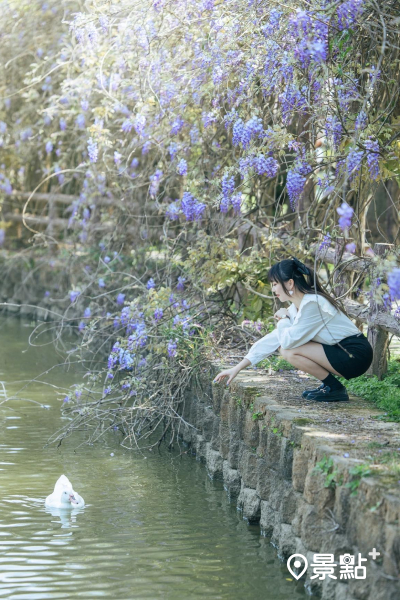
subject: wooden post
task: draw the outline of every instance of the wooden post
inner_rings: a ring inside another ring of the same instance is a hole
[[[367,337],[373,349],[374,354],[372,363],[365,375],[376,375],[380,381],[382,377],[387,371],[387,360],[389,337],[388,332],[370,324],[370,322],[374,316],[381,312],[386,312],[384,305],[378,305],[371,297],[370,302],[370,308],[368,316],[368,332]],[[393,244],[378,243],[374,245],[374,255],[382,257],[393,248]],[[371,272],[371,281],[375,280],[375,273]]]
[[[336,297],[343,296],[350,287],[351,287],[353,278],[353,273],[349,271],[339,270],[335,270],[333,277],[333,286],[334,292]],[[346,245],[352,241],[351,237],[346,239],[339,237],[336,241],[335,253],[334,257],[334,261],[335,269],[340,262],[342,254],[343,254],[345,245]]]

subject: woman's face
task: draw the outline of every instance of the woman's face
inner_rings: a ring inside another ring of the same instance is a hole
[[[285,293],[281,284],[277,282],[272,282],[272,291],[274,295],[278,297],[281,302],[290,301],[292,301],[292,296],[288,295]],[[288,285],[289,281],[286,285],[289,290],[290,286]]]

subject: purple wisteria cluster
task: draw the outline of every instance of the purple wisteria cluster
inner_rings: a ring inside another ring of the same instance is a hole
[[[177,173],[182,176],[187,174],[187,169],[188,169],[187,165],[187,161],[185,159],[181,159],[178,164],[177,167]]]
[[[241,118],[237,119],[233,124],[232,135],[232,142],[235,146],[241,144],[244,150],[248,147],[250,143],[253,139],[261,139],[264,137],[265,133],[262,123],[262,119],[260,117],[254,116],[245,123],[243,121]]]
[[[206,208],[206,204],[200,202],[189,192],[185,192],[183,195],[182,200],[178,200],[169,204],[165,212],[165,216],[170,220],[177,220],[182,213],[185,217],[187,221],[200,221]]]
[[[161,180],[163,176],[163,172],[161,169],[157,169],[154,174],[150,177],[150,181],[149,194],[151,198],[155,198],[158,192],[160,185]]]
[[[349,229],[353,223],[351,221],[354,214],[353,208],[349,206],[346,202],[343,202],[341,206],[337,208],[337,212],[340,216],[339,221],[339,225],[342,230]]]
[[[235,184],[234,177],[232,176],[225,175],[222,180],[222,198],[220,204],[220,210],[223,214],[228,212],[230,206],[232,206],[236,214],[240,212],[242,197],[241,193],[234,194]]]
[[[347,29],[352,28],[356,24],[357,20],[361,15],[364,9],[365,0],[349,0],[344,2],[337,7],[337,11],[338,25],[339,30]]]
[[[334,115],[330,115],[326,118],[325,125],[325,134],[327,138],[331,141],[335,149],[338,149],[342,138],[342,125],[339,119]]]
[[[288,170],[287,176],[286,187],[290,201],[290,204],[293,211],[295,211],[297,204],[301,197],[303,193],[306,181],[306,177],[301,174],[298,168],[293,168]]]
[[[380,172],[379,162],[380,152],[379,143],[375,140],[370,138],[365,141],[365,146],[368,150],[367,157],[367,164],[369,171],[370,177],[374,180],[378,179]]]
[[[350,181],[359,173],[361,166],[364,154],[363,150],[352,149],[349,153],[347,157],[347,172]]]
[[[327,249],[330,247],[332,240],[330,233],[328,232],[329,233],[325,234],[323,240],[319,246],[319,250],[322,251]]]
[[[256,171],[260,175],[266,175],[270,178],[274,178],[277,174],[279,169],[279,164],[277,160],[271,156],[266,157],[265,155],[261,154],[254,158],[253,165]]]
[[[388,283],[390,296],[392,301],[399,300],[400,298],[400,268],[394,268],[388,275],[387,281]]]

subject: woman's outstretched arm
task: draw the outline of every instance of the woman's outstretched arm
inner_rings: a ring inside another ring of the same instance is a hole
[[[227,386],[237,375],[243,368],[245,368],[251,364],[250,360],[245,358],[239,363],[230,369],[223,370],[217,375],[213,381],[215,383],[223,382],[228,377],[226,384]]]
[[[250,349],[250,350],[240,363],[233,367],[220,372],[213,381],[216,383],[224,381],[225,377],[229,377],[226,383],[227,386],[234,379],[241,370],[251,365],[255,365],[260,361],[270,355],[278,349],[280,345],[277,328],[256,342]]]

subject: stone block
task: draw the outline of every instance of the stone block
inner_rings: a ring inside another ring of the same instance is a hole
[[[307,502],[314,505],[319,514],[323,516],[324,511],[328,508],[332,509],[334,505],[335,495],[335,490],[330,487],[325,487],[326,474],[311,467],[307,473],[304,485],[304,497]]]
[[[237,469],[239,460],[240,440],[236,430],[231,428],[230,431],[229,450],[227,459],[230,467],[231,468]]]
[[[268,437],[267,453],[265,458],[269,467],[278,470],[280,467],[281,460],[282,442],[282,436],[277,435],[270,431]]]
[[[261,509],[260,503],[260,499],[257,494],[255,489],[245,487],[242,480],[241,488],[238,499],[237,504],[238,509],[242,511],[244,520],[245,519],[250,523],[256,523],[260,521]]]
[[[229,498],[237,498],[239,495],[241,487],[241,478],[238,470],[232,469],[230,468],[227,460],[223,460],[223,475],[224,489],[227,491]]]
[[[240,455],[239,466],[239,471],[242,478],[246,487],[250,487],[256,490],[257,484],[258,475],[257,462],[257,456],[253,453],[248,450],[245,445]]]
[[[385,526],[385,533],[384,537],[385,541],[385,545],[382,564],[384,571],[387,575],[398,578],[400,583],[400,531],[398,526],[387,524]]]
[[[195,445],[195,450],[197,459],[204,461],[206,460],[206,441],[202,435],[196,434]]]
[[[259,444],[259,428],[258,421],[252,418],[252,412],[248,410],[246,413],[245,418],[243,433],[243,440],[248,447],[256,451]]]
[[[258,421],[259,431],[259,444],[257,450],[257,454],[262,457],[265,458],[267,454],[268,448],[268,435],[269,431],[267,426],[263,419],[262,421]]]
[[[210,407],[204,407],[203,412],[203,416],[201,426],[197,425],[202,429],[202,434],[207,441],[207,443],[211,441],[213,435],[214,425],[216,417],[215,415]]]
[[[302,495],[295,491],[297,499],[296,509],[291,523],[293,531],[296,536],[300,538],[301,534],[302,521],[305,510],[303,506],[307,504],[304,499]]]
[[[219,426],[219,451],[225,461],[227,459],[229,454],[230,440],[230,432],[228,424],[221,420]]]
[[[276,472],[269,468],[265,459],[261,458],[257,458],[257,480],[256,487],[257,493],[262,500],[268,500],[274,480],[275,480]]]
[[[291,486],[286,486],[283,493],[279,512],[282,522],[286,524],[291,524],[295,516],[296,511],[296,507],[297,497],[294,491]]]
[[[282,449],[281,462],[282,464],[281,471],[283,478],[289,481],[293,480],[292,479],[293,462],[294,448],[293,444],[286,438],[284,440]]]
[[[335,519],[340,526],[341,527],[341,531],[345,532],[350,515],[350,498],[351,490],[343,485],[341,486],[337,486],[335,492],[335,498],[334,502],[333,511]]]
[[[278,542],[278,554],[281,559],[287,560],[291,555],[295,553],[296,541],[291,526],[282,522],[281,524]]]
[[[260,509],[260,526],[262,534],[266,536],[271,536],[276,525],[278,521],[278,515],[276,511],[272,508],[268,501],[261,500]]]
[[[223,459],[219,452],[212,449],[211,445],[208,441],[206,444],[206,461],[207,469],[209,476],[213,479],[222,479],[223,475]]]
[[[383,525],[384,521],[377,515],[372,512],[356,497],[350,497],[353,501],[350,505],[350,513],[346,531],[350,544],[357,545],[362,553],[370,551],[371,547],[371,540],[373,540],[374,545],[379,552],[382,552],[384,547],[384,535],[385,531]]]
[[[300,448],[294,449],[293,461],[292,476],[293,488],[299,492],[303,492],[306,478],[309,467],[309,458],[307,453]]]
[[[227,391],[222,385],[216,385],[211,383],[217,373],[214,376],[209,372],[207,381],[205,384],[206,388],[208,391],[209,396],[212,400],[212,404],[213,410],[216,415],[219,415],[222,403],[224,398],[226,397]]]
[[[219,416],[221,420],[221,424],[222,423],[229,425],[229,396],[226,392],[222,397],[221,402]]]
[[[211,445],[214,450],[219,451],[220,445],[220,420],[219,416],[215,415],[214,416],[212,434],[211,441]]]
[[[383,513],[386,522],[399,526],[400,524],[400,497],[389,493],[384,494]]]
[[[302,508],[301,533],[301,537],[306,547],[312,552],[318,552],[321,547],[328,528],[326,522],[320,518],[317,511],[314,506],[307,503],[305,503]]]

